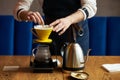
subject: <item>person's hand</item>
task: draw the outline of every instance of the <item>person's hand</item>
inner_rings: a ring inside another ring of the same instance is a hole
[[[39,24],[44,24],[43,18],[41,16],[39,12],[26,11],[22,11],[20,14],[20,18],[25,21],[32,21]]]
[[[67,18],[60,18],[62,19],[58,19],[50,24],[50,26],[53,26],[53,31],[58,32],[59,32],[59,35],[61,35],[68,29],[71,24],[71,21]]]

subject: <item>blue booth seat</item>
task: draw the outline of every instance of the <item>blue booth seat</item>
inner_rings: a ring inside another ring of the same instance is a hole
[[[107,18],[105,17],[94,17],[88,20],[89,24],[90,36],[90,48],[92,49],[90,53],[90,55],[106,55],[106,37],[107,29],[106,31],[107,26],[106,28],[107,22]]]
[[[120,55],[120,17],[108,17],[107,24],[108,24],[107,27],[107,31],[108,29],[107,34],[107,52],[108,54],[106,55]]]
[[[33,27],[33,23],[31,22],[19,22],[15,20],[15,33],[14,42],[15,40],[14,45],[14,54],[17,55],[30,55],[31,54],[32,44],[32,35],[31,28]]]
[[[0,55],[13,55],[14,51],[13,53],[14,47],[14,20],[13,16],[6,15],[8,16],[4,15],[6,16],[2,15],[0,17]]]
[[[32,51],[32,49],[36,47],[39,44],[33,44],[32,41],[36,37],[32,34],[31,29],[35,24],[32,22],[20,22],[16,21],[12,15],[0,15],[0,55],[31,55]],[[89,43],[90,41],[90,46],[89,46],[91,50],[90,55],[102,56],[107,55],[120,55],[120,22],[120,16],[114,17],[96,16],[95,17],[88,19],[88,23],[90,32]]]

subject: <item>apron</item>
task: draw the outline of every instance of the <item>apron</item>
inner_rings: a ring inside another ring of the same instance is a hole
[[[83,36],[79,36],[77,29],[76,32],[76,42],[79,43],[83,50],[84,54],[86,54],[88,49],[89,49],[89,31],[88,26],[87,22],[88,24],[87,20],[80,22],[76,24],[72,25],[61,35],[59,37],[58,33],[54,32],[52,32],[49,38],[50,38],[54,41],[50,44],[50,51],[52,55],[56,55],[56,54],[60,55],[61,53],[60,54],[61,45],[62,47],[64,43],[67,42],[72,42],[74,41],[73,36],[73,32],[72,27],[74,27],[74,25],[76,25],[80,27],[82,27],[84,34]],[[44,0],[43,5],[43,11],[45,15],[45,24],[49,24],[57,19],[65,17],[73,13],[79,8],[81,7],[80,0]]]

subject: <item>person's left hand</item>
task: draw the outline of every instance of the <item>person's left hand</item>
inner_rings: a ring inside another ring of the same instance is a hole
[[[50,24],[50,26],[53,26],[53,31],[58,32],[59,32],[59,35],[61,35],[68,29],[71,24],[71,21],[67,18],[60,18],[62,19],[58,19]]]

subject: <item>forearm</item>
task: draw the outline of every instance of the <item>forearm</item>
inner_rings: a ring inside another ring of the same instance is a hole
[[[71,24],[77,23],[83,20],[84,20],[84,14],[79,10],[76,11],[76,12],[66,17],[69,21],[70,19]]]

